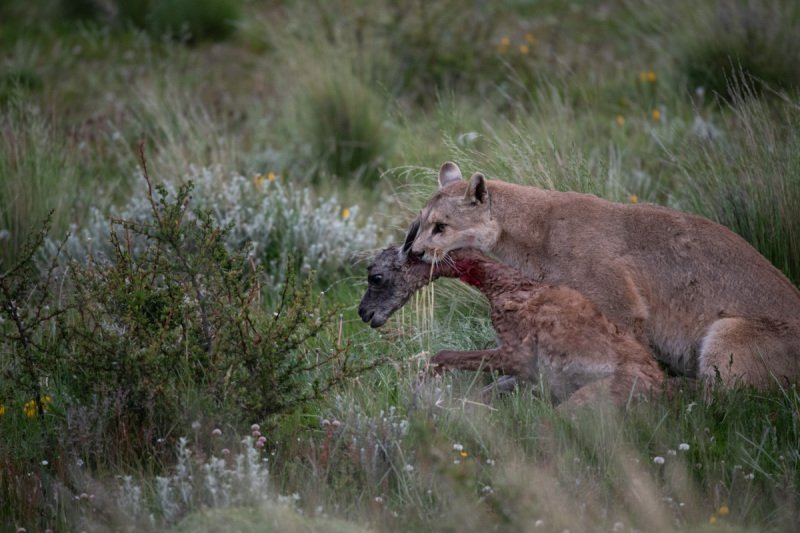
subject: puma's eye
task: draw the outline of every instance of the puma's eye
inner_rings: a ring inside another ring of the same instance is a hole
[[[446,224],[442,223],[438,223],[434,225],[432,232],[434,235],[442,233],[445,229],[446,228]]]
[[[379,285],[383,280],[383,276],[380,274],[374,274],[369,276],[368,275],[368,280],[369,284],[375,285]]]

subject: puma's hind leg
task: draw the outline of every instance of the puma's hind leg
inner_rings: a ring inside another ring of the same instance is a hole
[[[765,388],[777,383],[784,384],[797,381],[800,376],[800,324],[766,319],[753,319],[741,317],[730,317],[717,320],[707,330],[700,347],[698,367],[698,376],[705,381],[707,391],[718,382],[726,388],[737,384],[750,385],[759,388]]]

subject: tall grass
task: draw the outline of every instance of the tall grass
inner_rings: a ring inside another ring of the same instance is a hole
[[[280,475],[288,490],[297,490],[309,508],[346,509],[345,516],[361,524],[366,520],[388,530],[490,527],[527,529],[540,522],[548,529],[607,530],[620,521],[626,529],[664,529],[699,526],[714,521],[758,527],[786,527],[792,522],[798,481],[791,410],[798,403],[797,391],[778,391],[767,396],[741,391],[720,395],[715,404],[703,405],[699,394],[691,388],[672,401],[658,400],[624,413],[599,410],[577,414],[573,420],[564,419],[526,387],[490,403],[479,393],[483,380],[467,375],[418,381],[413,361],[388,378],[396,391],[387,401],[367,391],[352,390],[343,395],[329,411],[323,411],[324,421],[297,442],[284,441],[294,459]],[[767,421],[761,414],[782,412],[778,419]]]
[[[747,81],[738,86],[734,103],[726,120],[726,134],[721,138],[688,146],[687,150],[692,156],[673,156],[687,186],[674,191],[678,201],[690,209],[719,222],[740,234],[792,280],[796,284],[800,284],[800,155],[800,101],[795,97],[786,97],[774,106],[752,98],[752,89]]]
[[[151,164],[161,175],[180,176],[187,173],[191,166],[212,167],[244,171],[243,156],[238,137],[232,132],[228,118],[218,113],[190,91],[181,87],[183,81],[177,76],[166,75],[162,80],[147,80],[136,85],[134,96],[130,103],[130,112],[121,134],[130,137],[129,142],[144,138],[155,150]],[[135,162],[135,151],[126,150],[132,169]]]
[[[2,137],[0,141],[0,264],[5,268],[9,268],[21,250],[27,235],[40,225],[50,211],[55,211],[52,220],[53,227],[59,234],[66,230],[72,217],[72,211],[82,183],[80,168],[76,164],[74,148],[58,133],[52,117],[47,116],[37,107],[23,103],[15,103],[7,107],[0,122]]]
[[[302,46],[294,54],[307,60],[286,67],[295,77],[294,87],[287,100],[287,107],[283,114],[285,123],[297,151],[297,162],[289,170],[296,174],[309,176],[314,183],[331,182],[359,184],[368,189],[376,185],[382,170],[386,168],[392,149],[391,132],[388,126],[387,102],[381,93],[369,85],[365,75],[359,72],[365,65],[356,66],[358,59],[346,47],[330,50],[317,46]]]
[[[711,94],[717,94],[729,101],[746,95],[731,89],[731,83],[741,73],[765,83],[774,89],[795,89],[800,87],[800,66],[791,58],[800,43],[800,10],[795,2],[777,0],[751,0],[742,2],[712,2],[710,14],[700,18],[696,34],[687,39],[679,60],[686,77],[689,91],[702,86]],[[760,89],[762,85],[755,85],[754,89]]]

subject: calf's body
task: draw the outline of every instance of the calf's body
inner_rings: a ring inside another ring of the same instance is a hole
[[[556,402],[580,405],[606,397],[618,405],[625,404],[633,394],[660,391],[664,378],[663,372],[650,352],[629,332],[612,323],[583,295],[569,287],[547,285],[525,277],[518,270],[493,260],[474,249],[454,250],[443,260],[431,266],[393,247],[384,251],[369,267],[370,284],[359,309],[362,318],[377,328],[418,289],[437,277],[456,277],[481,291],[490,304],[492,324],[497,334],[499,345],[496,349],[469,351],[441,351],[430,360],[432,364],[445,368],[472,370],[495,370],[535,382],[543,380]]]

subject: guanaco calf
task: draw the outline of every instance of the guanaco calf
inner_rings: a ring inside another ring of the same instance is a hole
[[[474,248],[450,251],[443,259],[431,265],[407,253],[418,225],[414,224],[403,248],[387,248],[368,266],[368,287],[359,308],[361,319],[378,328],[420,288],[439,277],[454,277],[477,288],[487,298],[491,308],[491,318],[500,346],[494,349],[470,351],[440,351],[431,360],[431,364],[441,368],[472,370],[495,370],[534,382],[544,381],[556,403],[578,406],[606,398],[622,406],[634,395],[662,391],[664,374],[652,354],[629,332],[609,321],[594,304],[576,290],[561,286],[552,286],[527,278],[514,268],[495,261]]]

